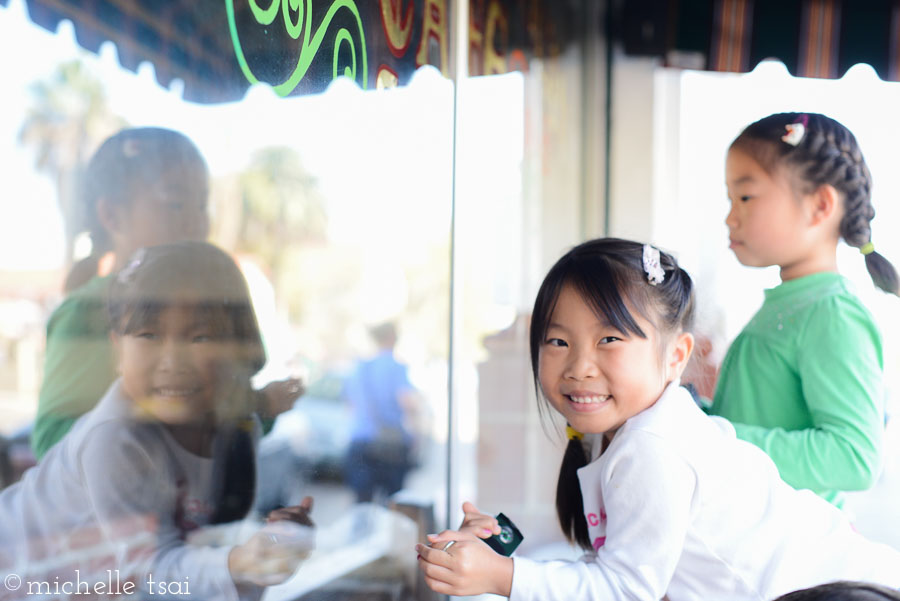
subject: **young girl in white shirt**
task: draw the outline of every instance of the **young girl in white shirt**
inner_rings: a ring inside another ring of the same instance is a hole
[[[557,512],[565,536],[587,551],[580,561],[538,561],[500,556],[480,540],[500,531],[495,520],[466,503],[466,516],[459,531],[446,531],[417,546],[426,581],[435,592],[456,595],[496,593],[514,601],[587,599],[761,601],[798,589],[842,578],[900,587],[900,552],[857,535],[840,511],[809,491],[796,491],[782,481],[771,459],[757,447],[735,438],[734,428],[724,419],[707,417],[678,382],[694,346],[690,330],[694,305],[691,280],[670,255],[636,242],[608,238],[586,242],[565,254],[548,273],[537,295],[532,315],[530,339],[532,365],[540,397],[567,420],[569,439],[557,486]]]

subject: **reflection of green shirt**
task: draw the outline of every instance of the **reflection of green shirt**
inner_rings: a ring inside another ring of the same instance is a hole
[[[711,411],[734,422],[738,437],[757,445],[772,457],[783,479],[795,488],[810,489],[837,505],[843,505],[842,490],[863,490],[873,485],[881,466],[884,409],[882,344],[880,334],[869,312],[852,292],[850,282],[837,273],[820,273],[789,281],[765,292],[765,303],[732,344],[724,360]]]
[[[52,314],[48,323],[43,382],[40,390],[37,413],[32,439],[32,445],[38,460],[67,433],[78,417],[94,407],[117,376],[112,346],[110,340],[106,304],[111,277],[96,277],[70,294]]]

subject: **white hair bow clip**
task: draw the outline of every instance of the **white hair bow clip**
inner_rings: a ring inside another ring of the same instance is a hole
[[[644,244],[642,261],[644,270],[647,276],[648,282],[653,286],[663,283],[665,277],[665,273],[660,262],[660,251],[654,247],[648,244]]]
[[[117,277],[118,281],[123,284],[128,284],[132,279],[136,271],[140,266],[143,261],[146,254],[146,248],[139,248],[132,256],[128,265],[120,271]]]
[[[782,136],[782,141],[794,147],[798,146],[802,140],[805,134],[805,125],[801,121],[796,123],[786,124],[785,127],[787,133]]]

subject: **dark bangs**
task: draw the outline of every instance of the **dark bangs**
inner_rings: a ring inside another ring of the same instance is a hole
[[[789,167],[802,160],[810,143],[810,124],[816,124],[819,115],[812,113],[797,113],[793,112],[769,115],[747,126],[731,144],[730,149],[740,150],[756,161],[769,176],[774,176],[780,167]],[[784,142],[781,138],[785,135],[787,125],[796,123],[804,117],[808,120],[807,132],[797,147]],[[802,180],[794,183],[804,184]]]
[[[552,314],[562,288],[567,284],[573,286],[599,319],[622,333],[647,338],[647,334],[640,328],[625,301],[627,297],[635,310],[648,321],[653,321],[646,313],[646,306],[650,299],[634,279],[635,275],[643,273],[640,264],[632,265],[625,264],[630,260],[628,252],[612,252],[620,249],[614,248],[620,241],[613,239],[606,239],[604,248],[595,250],[587,245],[577,247],[568,253],[555,264],[547,275],[538,293],[533,310],[530,332],[530,350],[533,373],[537,377],[540,348],[546,336]],[[622,245],[631,246],[635,244],[621,240]]]
[[[787,151],[792,147],[783,143],[776,143],[769,139],[750,136],[752,135],[743,134],[731,143],[730,149],[739,150],[757,162],[769,176],[774,176]]]
[[[166,301],[141,299],[131,303],[126,302],[110,303],[109,310],[112,330],[121,335],[131,335],[156,324],[161,313],[171,307],[183,307],[193,312],[195,319],[209,325],[216,339],[237,343],[241,349],[241,355],[248,361],[254,372],[262,368],[265,362],[265,355],[262,347],[254,312],[248,304],[230,302],[220,303],[205,301],[192,302],[188,301]]]
[[[110,303],[109,314],[111,329],[119,335],[131,335],[142,329],[149,327],[157,323],[159,316],[165,309],[167,305],[163,303],[147,301],[133,303],[133,306],[126,306],[126,303]]]
[[[237,325],[229,314],[234,311],[223,306],[207,302],[192,303],[188,302],[166,302],[151,300],[144,300],[135,302],[133,307],[123,306],[117,311],[111,311],[118,314],[117,320],[113,314],[113,327],[120,335],[129,335],[156,324],[161,313],[172,307],[183,308],[192,312],[194,319],[210,325],[215,338],[224,340],[241,339],[232,324]]]
[[[136,251],[125,268],[114,277],[109,293],[109,312],[112,329],[120,334],[134,332],[136,328],[151,324],[166,307],[179,306],[189,307],[199,312],[198,317],[210,319],[216,332],[241,344],[241,359],[257,371],[264,365],[265,357],[262,341],[246,282],[233,259],[213,245],[203,242],[184,241],[172,244],[150,247]]]
[[[604,263],[599,265],[596,273],[590,275],[579,271],[574,274],[568,282],[574,287],[600,320],[624,334],[631,334],[643,338],[647,337],[646,333],[640,328],[629,310],[620,291],[626,287],[631,288],[629,297],[640,302],[641,306],[635,307],[643,317],[647,318],[642,309],[644,299],[639,296],[638,288],[627,281],[627,275],[617,272],[609,265]]]

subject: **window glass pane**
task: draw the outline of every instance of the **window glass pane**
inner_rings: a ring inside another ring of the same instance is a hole
[[[554,411],[541,411],[535,395],[528,344],[529,319],[537,290],[548,268],[594,224],[587,223],[578,195],[583,157],[580,138],[585,117],[571,106],[585,92],[579,73],[581,56],[575,48],[561,55],[533,61],[528,72],[473,78],[461,83],[458,115],[461,125],[458,143],[456,221],[459,243],[456,255],[461,275],[453,282],[463,298],[455,317],[461,331],[453,366],[458,374],[459,452],[459,499],[474,501],[480,510],[490,514],[505,513],[526,537],[516,553],[532,557],[570,557],[573,551],[563,540],[555,514],[554,497],[564,438]]]
[[[0,146],[6,192],[0,199],[0,574],[15,573],[36,593],[52,594],[79,574],[92,591],[107,573],[148,593],[213,597],[276,599],[434,599],[417,568],[413,545],[427,533],[458,525],[462,500],[476,500],[486,512],[506,512],[527,534],[521,552],[541,556],[560,552],[552,505],[560,438],[538,415],[527,356],[527,318],[541,277],[562,251],[601,228],[602,202],[581,198],[602,185],[596,173],[585,178],[586,153],[602,163],[598,83],[585,84],[582,26],[599,33],[601,7],[544,2],[468,2],[468,15],[449,0],[221,3],[204,14],[200,3],[117,0],[89,5],[67,1],[18,0],[0,0],[0,77],[5,84]],[[470,67],[458,93],[450,77],[452,56]],[[453,19],[469,41],[462,53],[450,42]]]
[[[0,573],[13,571],[37,586],[79,574],[92,587],[108,568],[157,593],[166,581],[166,592],[220,599],[231,583],[283,581],[312,539],[306,530],[263,527],[266,515],[313,499],[314,551],[286,583],[269,588],[266,599],[325,598],[368,599],[401,591],[427,598],[417,587],[414,544],[445,520],[454,84],[433,66],[422,67],[398,89],[365,89],[345,78],[321,87],[320,93],[283,98],[261,85],[232,102],[204,104],[183,100],[187,83],[161,88],[149,63],[131,73],[120,66],[123,50],[106,43],[97,56],[80,48],[67,21],[53,34],[33,24],[20,1],[0,9],[0,50],[28,61],[5,60],[0,68],[6,94],[0,125],[4,186],[0,224],[0,486]],[[105,140],[124,129],[103,168],[86,166]],[[31,445],[40,446],[40,461],[19,484],[12,484],[36,461]],[[112,344],[106,319],[107,296],[113,300]],[[302,510],[274,515],[305,521]],[[285,568],[273,554],[290,551]],[[214,248],[180,241],[206,239]],[[244,555],[227,554],[237,544]]]

